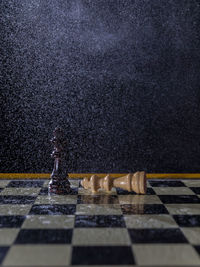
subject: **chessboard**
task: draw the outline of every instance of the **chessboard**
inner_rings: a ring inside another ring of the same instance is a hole
[[[147,195],[140,195],[120,189],[114,189],[109,193],[100,190],[96,195],[82,188],[78,179],[70,180],[72,191],[69,195],[53,195],[48,193],[48,180],[15,180],[0,180],[0,265],[5,266],[114,266],[200,266],[200,180],[185,179],[173,180],[148,180]]]

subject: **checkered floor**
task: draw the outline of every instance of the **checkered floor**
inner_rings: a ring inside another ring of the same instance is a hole
[[[0,263],[4,266],[66,266],[70,265],[85,266],[107,266],[111,265],[120,266],[200,266],[200,180],[193,180],[148,180],[147,196],[139,195],[118,189],[114,189],[111,193],[100,192],[95,195],[80,187],[79,180],[71,180],[72,195],[48,195],[48,180],[0,180]]]

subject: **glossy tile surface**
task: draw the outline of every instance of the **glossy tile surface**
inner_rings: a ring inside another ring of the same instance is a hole
[[[140,195],[117,188],[109,192],[99,191],[96,195],[82,188],[79,180],[71,180],[72,191],[70,195],[60,195],[48,194],[48,180],[0,180],[0,264],[6,266],[107,266],[200,266],[200,180],[149,180],[147,194]]]
[[[167,180],[169,181],[165,180],[152,180],[150,181],[149,182],[149,183],[151,186],[156,188],[157,187],[181,187],[185,186],[184,182],[179,180]]]
[[[44,181],[36,180],[16,180],[9,182],[7,185],[7,187],[11,187],[22,188],[20,187],[24,188],[37,187],[39,188],[43,186]]]
[[[17,236],[19,231],[20,231],[20,228],[0,228],[0,246],[12,245],[14,242]]]
[[[184,187],[155,187],[154,190],[155,191],[157,195],[195,195],[195,194],[190,188]]]
[[[183,234],[180,229],[171,229],[173,228],[165,229],[156,229],[150,228],[152,229],[129,229],[129,233],[132,241],[132,243],[143,243],[145,244],[150,243],[154,244],[155,243],[161,243],[159,244],[168,243],[187,243],[187,240]]]
[[[37,228],[38,229],[57,229],[55,228],[62,229],[69,229],[74,227],[74,223],[75,217],[74,215],[28,215],[22,226],[22,228],[31,229]]]
[[[136,229],[159,228],[177,228],[177,224],[173,218],[173,217],[167,214],[143,214],[141,215],[125,215],[124,217],[127,228],[131,229],[132,228]]]
[[[104,244],[116,246],[117,245],[130,245],[131,242],[129,234],[126,228],[121,228],[76,228],[74,230],[72,243],[75,245],[83,246],[86,244],[91,246],[106,245]]]
[[[58,205],[63,204],[76,204],[77,202],[77,196],[75,195],[51,195],[53,196],[49,195],[39,195],[36,200],[35,203],[36,204],[53,204],[51,205],[60,204]]]
[[[200,227],[188,227],[186,228],[181,228],[181,230],[184,234],[185,236],[191,244],[197,245],[200,244]]]
[[[177,214],[178,216],[178,214],[183,215],[200,215],[200,204],[192,204],[188,203],[190,204],[184,203],[186,204],[167,204],[165,205],[170,214],[175,214],[173,215]]]
[[[0,215],[27,215],[29,212],[32,206],[33,205],[27,204],[29,205],[19,204],[18,205],[12,204],[14,205],[10,204],[0,204]]]
[[[72,230],[70,229],[21,229],[15,241],[15,244],[60,244],[67,243],[67,244],[71,243],[72,235]]]
[[[109,214],[116,215],[122,215],[122,213],[121,206],[117,204],[98,204],[90,204],[86,205],[82,204],[78,204],[76,207],[76,214],[79,215],[111,215]]]
[[[56,267],[61,266],[67,266],[70,264],[71,250],[71,246],[69,245],[54,244],[48,245],[29,245],[25,244],[27,245],[15,245],[11,247],[5,260],[4,261],[4,266],[32,266],[30,267],[37,266],[52,266]]]
[[[1,264],[6,255],[8,251],[9,247],[4,246],[0,246],[0,264]]]
[[[200,200],[197,195],[159,195],[161,201],[165,204],[175,204],[175,203],[179,204],[192,203],[190,204],[195,203],[200,203]]]
[[[93,264],[94,265],[98,264],[100,265],[104,264],[105,265],[117,265],[119,264],[123,266],[123,265],[130,264],[134,264],[134,259],[131,248],[130,246],[94,246],[96,247],[90,246],[86,246],[82,247],[78,246],[74,246],[73,248],[72,257],[72,264],[76,265],[80,265],[84,264],[89,265]]]
[[[141,205],[148,204],[162,204],[161,200],[160,199],[157,195],[132,195],[128,194],[130,195],[119,195],[118,197],[120,205],[121,204],[131,204],[138,205],[143,204]]]
[[[31,196],[15,195],[0,195],[0,205],[3,204],[12,204],[16,205],[21,204],[33,204],[36,199],[36,196]]]
[[[124,219],[122,215],[77,215],[75,221],[75,227],[104,227],[108,228],[112,227],[116,228],[121,227],[125,227],[125,224]]]
[[[200,227],[200,215],[174,215],[173,217],[177,223],[180,227]]]
[[[133,245],[133,251],[137,262],[139,266],[166,266],[180,266],[188,266],[186,267],[193,266],[199,266],[199,262],[200,260],[198,255],[193,247],[187,244],[161,244],[163,245],[157,244],[146,244],[140,245],[136,244],[138,245]]]
[[[18,196],[16,195],[27,196],[25,195],[30,196],[35,196],[35,195],[37,196],[40,190],[40,188],[31,187],[27,188],[28,187],[23,188],[25,187],[20,188],[12,187],[8,187],[6,188],[5,188],[1,191],[0,195],[2,195],[6,196],[10,195],[14,196],[12,195]]]
[[[16,228],[21,226],[26,217],[24,216],[17,215],[13,216],[14,215],[2,216],[1,214],[0,219],[0,228],[5,228],[3,227],[8,228],[8,227],[12,228]]]
[[[104,195],[100,194],[102,195],[79,195],[77,201],[78,204],[101,204],[99,205],[104,204],[119,204],[119,201],[117,195]]]
[[[129,215],[134,214],[168,214],[168,212],[166,208],[161,204],[133,204],[129,205],[123,204],[125,205],[121,205],[122,210],[123,214]]]
[[[76,206],[72,204],[67,205],[63,204],[57,204],[51,205],[45,204],[43,205],[33,205],[32,209],[31,209],[29,214],[34,215],[67,215],[71,215],[75,213]]]

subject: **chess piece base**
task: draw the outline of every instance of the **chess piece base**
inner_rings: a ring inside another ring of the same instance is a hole
[[[50,182],[49,183],[49,191],[50,193],[61,194],[69,194],[71,191],[70,184],[68,180],[67,179],[67,178],[61,180],[59,177],[52,177]]]

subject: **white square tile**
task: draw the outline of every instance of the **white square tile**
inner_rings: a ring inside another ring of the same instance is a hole
[[[11,247],[5,258],[3,262],[3,266],[65,266],[70,264],[71,256],[71,247],[68,245],[16,245]]]
[[[11,180],[1,180],[0,178],[0,188],[3,188],[7,186],[10,181]]]
[[[102,205],[94,204],[78,204],[76,207],[76,215],[122,215],[122,213],[120,205],[116,204],[100,204]]]
[[[186,186],[191,187],[200,187],[200,179],[192,180],[188,180],[190,179],[186,180],[182,180],[182,181]]]
[[[200,215],[200,204],[190,204],[186,203],[184,204],[165,204],[165,206],[169,212],[170,214],[177,215]]]
[[[127,229],[121,228],[102,228],[104,229],[96,228],[76,228],[74,229],[73,238],[73,242],[72,240],[73,245],[78,245],[82,246],[86,245],[92,245],[96,246],[101,245],[109,246],[113,245],[130,245],[131,243]]]
[[[174,228],[178,227],[177,223],[175,221],[172,217],[172,216],[165,214],[156,215],[158,214],[154,215],[125,215],[124,217],[126,224],[127,227],[130,228],[135,228],[137,229],[142,228]]]
[[[81,180],[79,179],[73,179],[69,180],[69,181],[72,188],[76,188],[79,187],[79,184]]]
[[[174,266],[200,266],[200,259],[197,253],[193,247],[189,245],[183,244],[175,244],[177,245],[169,244],[151,244],[153,245],[148,244],[144,244],[142,245],[134,245],[132,246],[135,258],[138,264],[144,266]]]
[[[150,188],[152,187],[149,182],[148,180],[147,182],[147,187]]]
[[[29,212],[32,206],[33,205],[17,205],[3,204],[5,205],[0,205],[0,215],[27,215]]]
[[[182,230],[182,231],[191,244],[196,245],[200,245],[200,227],[185,227],[180,229]]]
[[[77,195],[39,195],[36,200],[35,203],[36,204],[51,204],[49,205],[56,204],[76,204],[77,202]]]
[[[1,191],[0,195],[16,195],[31,196],[35,196],[39,194],[40,190],[40,188],[32,188],[34,187],[24,188],[8,187],[9,188],[5,188]]]
[[[28,215],[25,220],[22,226],[22,228],[33,229],[37,228],[42,229],[62,229],[73,228],[74,226],[74,220],[75,216],[73,215]]]
[[[195,195],[195,193],[190,189],[186,187],[154,187],[154,191],[155,191],[157,195]]]
[[[49,185],[50,179],[46,180],[45,180],[43,184],[43,187],[48,187]]]
[[[118,197],[120,204],[142,204],[140,205],[149,204],[162,204],[162,203],[158,196],[154,195],[119,195]]]
[[[20,229],[18,228],[4,228],[0,229],[0,244],[1,246],[12,245],[12,244],[15,240],[17,236]]]

